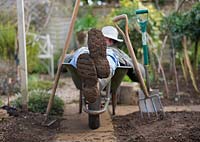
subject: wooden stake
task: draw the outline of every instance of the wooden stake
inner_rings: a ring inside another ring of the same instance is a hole
[[[24,11],[24,0],[17,0],[17,4],[18,22],[18,27],[19,51],[19,58],[20,62],[19,65],[21,84],[22,103],[22,109],[26,111],[28,107],[27,108],[28,98],[28,90],[27,73],[27,64],[26,47],[26,41],[25,28]]]

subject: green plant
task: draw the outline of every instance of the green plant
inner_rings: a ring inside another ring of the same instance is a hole
[[[191,39],[194,44],[193,61],[193,66],[194,74],[197,75],[198,70],[199,54],[198,56],[199,51],[198,46],[200,39],[200,13],[199,15],[200,11],[200,3],[197,3],[197,4],[193,6],[191,10],[187,13],[187,17],[186,24],[187,22],[186,29],[186,35]]]
[[[54,54],[54,70],[58,70],[57,69],[59,62],[62,52],[62,49],[58,49]]]
[[[75,31],[78,32],[88,30],[91,28],[92,28],[96,27],[97,22],[97,18],[95,17],[91,14],[90,13],[86,13],[83,17],[79,18],[75,24]]]
[[[165,0],[159,0],[159,4],[164,5],[165,4]]]
[[[136,18],[135,18],[136,16],[134,11],[137,9],[138,9],[139,5],[138,1],[122,0],[120,2],[120,7],[118,8],[113,8],[109,14],[105,17],[101,17],[104,18],[99,21],[102,21],[98,23],[98,27],[102,27],[106,25],[112,25],[114,24],[112,20],[113,20],[114,17],[123,14],[127,14],[129,21],[128,25],[129,27],[129,34],[131,42],[137,55],[139,47],[141,47],[141,36],[137,31],[135,28]],[[124,41],[123,43],[119,43],[118,47],[124,51],[124,52],[128,53],[127,47],[126,46]],[[121,20],[123,21],[118,22],[119,27],[124,31],[125,27],[125,20]],[[122,35],[120,34],[119,33],[119,38],[123,39]]]
[[[40,47],[39,47],[42,42],[42,41],[35,39],[35,37],[31,35],[27,35],[26,37],[27,49],[27,62],[28,72],[31,73],[48,73],[47,67],[48,61],[49,60],[43,60],[39,59],[39,57],[38,56],[41,51]],[[34,29],[32,32],[34,33]],[[55,58],[54,59],[55,61]]]
[[[29,91],[37,89],[46,90],[50,90],[52,88],[53,82],[52,81],[44,80],[40,80],[38,75],[36,74],[32,74],[34,75],[30,75],[28,79],[28,89]]]
[[[4,60],[10,59],[14,59],[15,49],[15,45],[16,31],[14,25],[8,24],[4,25],[0,24],[0,58]]]
[[[26,44],[27,52],[27,62],[28,72],[31,73],[47,73],[46,69],[38,57],[40,49],[39,48],[39,43],[36,42],[33,36],[29,35],[27,35],[26,40],[27,46]]]
[[[137,27],[138,27],[135,11],[142,8],[148,9],[149,13],[149,19],[147,27],[148,32],[151,36],[155,45],[155,48],[159,48],[162,43],[160,37],[161,33],[159,28],[161,24],[161,21],[163,17],[163,14],[157,10],[151,5],[146,7],[143,6],[142,3],[137,0],[135,1],[125,0],[121,0],[120,3],[120,7],[112,10],[106,17],[102,17],[106,20],[101,20],[103,21],[98,23],[101,24],[101,27],[105,25],[113,25],[112,19],[116,16],[119,15],[123,14],[127,14],[129,21],[128,25],[129,27],[129,33],[130,39],[137,57],[139,59],[141,58],[142,54],[142,42],[141,35],[136,28]],[[127,53],[127,48],[124,42],[122,43],[120,43],[118,47],[120,48]],[[120,28],[124,30],[125,26],[125,20],[123,20],[118,23],[118,24]]]
[[[78,44],[78,46],[83,46],[86,40],[87,34],[86,32],[90,29],[92,28],[96,28],[97,21],[97,17],[96,17],[91,14],[93,12],[90,12],[92,10],[90,6],[89,8],[89,12],[88,12],[84,14],[81,15],[80,18],[78,18],[76,23],[75,24],[76,39]]]
[[[187,29],[186,34],[194,41],[199,41],[200,37],[200,28],[199,30],[200,24],[200,3],[198,3],[192,7],[190,11],[186,13],[187,19],[185,19],[186,27],[186,31]]]
[[[166,16],[163,20],[163,28],[166,32],[167,33],[169,34],[172,39],[174,43],[174,47],[177,49],[181,49],[182,48],[181,44],[181,40],[186,31],[186,24],[185,20],[186,16],[185,18],[186,15],[184,15],[181,13],[173,12],[175,13],[173,13],[167,17]]]
[[[17,15],[16,10],[14,7],[11,11],[11,9],[7,10],[6,9],[2,10],[1,8],[0,17],[1,24],[5,25],[8,24],[15,25],[17,20],[17,18],[16,13]]]
[[[167,34],[169,35],[171,42],[172,49],[173,53],[172,52],[173,57],[173,61],[174,63],[175,47],[178,52],[177,54],[176,52],[178,58],[181,63],[184,74],[184,76],[187,82],[186,75],[186,69],[189,69],[190,78],[191,78],[194,87],[197,92],[199,92],[195,81],[196,77],[194,77],[198,70],[198,45],[200,34],[199,25],[200,27],[200,17],[199,13],[200,9],[200,5],[199,3],[195,5],[194,5],[190,11],[179,13],[180,12],[175,12],[170,15],[164,19],[164,24],[163,24]],[[187,39],[189,39],[193,42],[195,42],[195,47],[192,57],[194,57],[193,68],[195,72],[193,73],[190,60],[188,53],[190,53],[187,48]],[[183,66],[183,61],[185,61],[185,63]]]
[[[47,91],[43,90],[35,90],[30,92],[29,93],[29,99],[28,106],[28,110],[34,112],[45,113],[46,111],[46,110],[50,96],[50,95]],[[63,115],[64,109],[64,103],[62,99],[60,99],[57,95],[56,97],[55,95],[54,100],[50,113],[50,115]],[[22,106],[21,101],[22,103],[22,97],[18,97],[15,101],[12,102],[12,106],[13,105],[18,108],[21,108]]]
[[[194,62],[198,63],[195,60],[197,60],[198,48],[198,44],[200,37],[200,32],[199,28],[200,24],[200,14],[199,16],[200,8],[200,3],[198,3],[192,7],[190,11],[179,13],[180,12],[175,12],[164,18],[162,23],[163,27],[163,28],[167,34],[169,34],[173,43],[173,45],[180,53],[182,50],[182,45],[181,43],[183,36],[186,36],[191,39],[191,41],[195,43],[194,56],[192,55],[194,57]]]
[[[161,30],[162,32],[161,26],[162,28],[162,21],[164,17],[164,14],[158,10],[152,5],[148,5],[150,6],[147,6],[147,8],[149,12],[148,25],[149,25],[148,32],[152,38],[153,41],[155,45],[154,44],[155,48],[160,49],[161,45],[162,47],[162,42],[161,38],[162,34]]]
[[[125,75],[123,79],[124,82],[132,82],[132,80],[127,76],[129,75]]]

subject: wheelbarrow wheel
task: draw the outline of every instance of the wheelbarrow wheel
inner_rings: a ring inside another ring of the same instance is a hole
[[[89,128],[92,129],[96,129],[100,127],[100,122],[99,115],[90,115],[89,113]]]
[[[100,115],[98,114],[92,115],[94,114],[88,114],[88,118],[89,126],[90,129],[96,129],[100,127]],[[95,103],[92,103],[88,104],[89,111],[90,110],[99,110],[100,108],[100,99],[99,97]]]

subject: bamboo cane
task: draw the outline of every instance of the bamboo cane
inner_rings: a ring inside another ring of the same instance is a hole
[[[186,61],[187,66],[189,70],[190,77],[192,81],[193,86],[195,90],[195,91],[199,93],[200,92],[197,86],[196,82],[192,68],[190,61],[190,60],[187,53],[188,53],[187,50],[187,41],[186,36],[184,36],[182,42],[182,43],[184,50],[184,54]]]

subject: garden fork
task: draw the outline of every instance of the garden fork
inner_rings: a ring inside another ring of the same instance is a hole
[[[139,69],[137,59],[133,50],[132,44],[131,44],[128,32],[128,18],[126,14],[121,14],[123,15],[116,16],[113,20],[113,22],[117,22],[123,19],[125,19],[125,33],[121,30],[119,26],[116,23],[115,25],[122,35],[124,39],[133,63],[134,69],[135,67],[136,74],[139,80],[139,81],[142,91],[139,91],[139,107],[142,119],[144,117],[143,114],[143,113],[147,113],[148,115],[149,118],[150,116],[150,112],[155,112],[157,117],[158,117],[158,112],[162,112],[163,115],[165,115],[165,113],[163,109],[163,105],[162,104],[159,96],[158,91],[152,90],[150,92],[149,85],[146,86],[143,78],[142,75],[141,71]],[[148,76],[147,72],[146,70],[147,78]],[[147,79],[146,83],[148,81]],[[144,38],[143,40],[145,40]]]

